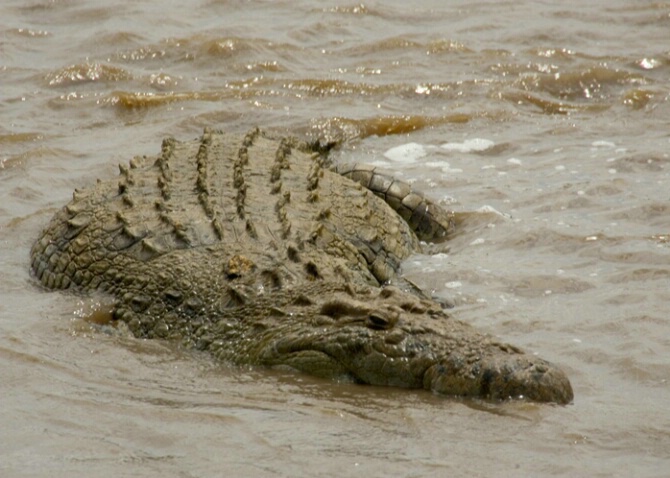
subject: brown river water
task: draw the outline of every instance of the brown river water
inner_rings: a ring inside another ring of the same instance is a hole
[[[167,1],[3,0],[0,13],[0,476],[5,477],[464,476],[615,476],[664,477],[670,470],[670,3],[645,1],[373,1],[363,4],[344,1]],[[117,165],[139,154],[158,154],[162,137],[193,138],[206,126],[244,131],[255,125],[316,137],[346,139],[334,160],[379,164],[460,214],[459,233],[447,245],[430,246],[404,263],[403,274],[435,295],[453,300],[455,316],[562,366],[571,378],[576,399],[568,406],[484,402],[440,397],[427,392],[332,383],[297,374],[229,367],[161,342],[124,339],[99,332],[83,319],[100,299],[41,290],[28,272],[30,246],[55,211],[71,198],[72,190],[118,174]]]

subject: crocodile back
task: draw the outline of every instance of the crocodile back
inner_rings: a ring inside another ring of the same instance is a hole
[[[325,168],[323,156],[308,145],[291,138],[271,138],[255,128],[244,136],[208,130],[197,140],[182,142],[169,138],[163,141],[161,152],[157,157],[136,157],[126,166],[121,165],[118,180],[99,181],[91,188],[75,191],[72,201],[57,213],[32,249],[32,269],[42,284],[50,288],[102,289],[117,292],[138,276],[157,275],[180,264],[192,273],[224,276],[233,280],[245,274],[253,282],[255,277],[267,277],[270,269],[275,282],[309,280],[320,278],[351,281],[375,285],[392,279],[401,261],[417,248],[417,239],[409,226],[382,200],[360,185]]]

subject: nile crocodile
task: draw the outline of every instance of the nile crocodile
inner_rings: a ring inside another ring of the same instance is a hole
[[[419,247],[419,240],[442,240],[451,231],[451,215],[407,185],[366,166],[329,167],[325,150],[290,138],[273,138],[255,129],[242,136],[206,130],[200,139],[188,142],[165,139],[158,157],[135,157],[128,166],[120,166],[120,179],[99,182],[92,188],[75,191],[71,202],[58,212],[31,250],[32,272],[49,289],[103,290],[114,297],[113,320],[125,324],[136,337],[173,339],[228,362],[286,368],[330,378],[361,383],[428,389],[441,394],[499,399],[523,398],[544,402],[569,403],[574,395],[566,375],[557,366],[496,340],[449,316],[440,305],[398,277],[399,263]]]

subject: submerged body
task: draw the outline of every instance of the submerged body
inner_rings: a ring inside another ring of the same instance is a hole
[[[45,287],[107,291],[115,297],[114,319],[124,321],[137,337],[174,339],[230,362],[292,368],[315,375],[364,383],[428,389],[442,394],[501,399],[521,396],[533,400],[568,404],[574,396],[566,375],[553,365],[482,334],[445,313],[440,305],[407,286],[397,275],[399,263],[419,247],[419,240],[444,240],[451,226],[450,215],[405,184],[365,167],[345,167],[336,172],[326,169],[322,153],[292,139],[272,139],[255,129],[244,136],[205,131],[199,141],[183,142],[167,139],[158,158],[137,158],[121,170],[119,181],[102,181],[89,190],[76,191],[72,202],[59,212],[32,249],[32,269]]]

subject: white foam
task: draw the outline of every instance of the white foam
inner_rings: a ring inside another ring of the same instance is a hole
[[[424,163],[426,167],[433,168],[438,169],[438,168],[446,171],[451,169],[450,163],[446,161],[426,161],[428,162]]]
[[[477,208],[477,212],[484,212],[482,213],[491,212],[497,214],[501,216],[503,215],[502,213],[492,206],[490,206],[486,204],[478,209]]]
[[[484,205],[482,206],[476,210],[479,213],[492,213],[502,217],[508,217],[510,216],[506,214],[499,211],[493,207],[489,205]]]
[[[446,173],[461,173],[464,171],[459,168],[452,168],[449,162],[445,161],[430,161],[424,164],[428,167],[439,169],[443,172]]]
[[[366,162],[366,164],[370,164],[372,166],[382,168],[389,168],[391,167],[391,163],[387,161],[381,160],[373,160],[375,161]]]
[[[402,163],[409,164],[414,163],[419,159],[427,155],[426,148],[420,144],[412,142],[394,147],[386,151],[383,155],[387,158],[398,163]]]
[[[474,138],[472,139],[468,139],[461,143],[450,142],[441,145],[441,149],[442,148],[448,151],[453,151],[457,152],[466,153],[484,151],[494,146],[495,144],[494,142],[486,139],[478,138]]]
[[[597,148],[612,148],[617,147],[615,143],[609,141],[599,140],[600,141],[596,141],[592,142],[592,147]]]

